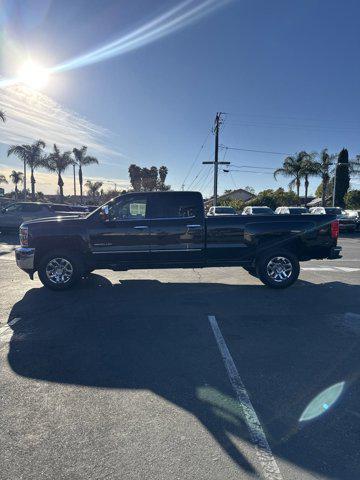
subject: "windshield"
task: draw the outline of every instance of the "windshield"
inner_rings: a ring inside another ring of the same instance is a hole
[[[338,215],[342,215],[342,213],[343,213],[341,209],[337,207],[331,208],[327,207],[326,209],[325,207],[326,214]]]
[[[253,214],[273,214],[274,212],[268,207],[255,207],[257,208],[253,208],[252,211]]]
[[[307,209],[305,208],[289,208],[290,213],[293,214],[299,214],[308,213]]]
[[[225,214],[236,214],[236,211],[231,207],[216,207],[215,211],[216,213]]]

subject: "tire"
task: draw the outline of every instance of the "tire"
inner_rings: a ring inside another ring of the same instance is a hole
[[[41,260],[38,269],[38,273],[40,280],[44,286],[52,290],[58,291],[67,290],[73,287],[80,279],[82,275],[82,266],[80,261],[72,254],[65,251],[57,250],[45,255]]]
[[[298,258],[293,253],[283,250],[281,251],[276,251],[272,253],[266,253],[260,256],[257,261],[257,273],[260,280],[268,287],[276,289],[283,289],[292,285],[298,278],[300,271],[300,266]]]
[[[256,267],[242,267],[252,276],[258,278],[258,273],[257,275]]]

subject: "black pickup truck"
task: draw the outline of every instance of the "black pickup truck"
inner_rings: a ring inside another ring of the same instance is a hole
[[[37,270],[41,281],[46,287],[56,290],[63,290],[71,287],[80,279],[96,269],[109,269],[120,271],[131,269],[190,268],[241,266],[271,288],[284,288],[289,286],[299,277],[299,261],[339,257],[341,249],[337,244],[339,225],[335,215],[273,215],[205,217],[203,198],[199,192],[144,192],[121,195],[83,218],[65,217],[49,218],[25,222],[20,227],[20,247],[15,250],[17,265],[32,277]]]

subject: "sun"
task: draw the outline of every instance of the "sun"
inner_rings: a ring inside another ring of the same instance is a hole
[[[18,74],[18,78],[20,82],[33,89],[38,90],[42,89],[47,85],[49,77],[49,71],[43,67],[42,67],[31,60],[28,60],[23,64],[19,70]]]

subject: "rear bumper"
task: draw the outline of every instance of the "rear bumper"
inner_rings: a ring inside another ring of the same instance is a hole
[[[35,248],[19,247],[15,249],[15,255],[17,266],[23,270],[29,273],[34,272]]]
[[[341,253],[342,247],[340,246],[336,246],[331,248],[329,256],[326,258],[331,259],[343,258],[342,257]]]

